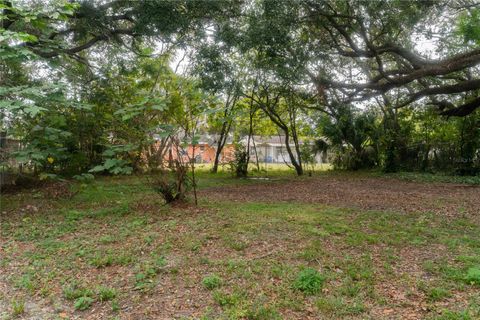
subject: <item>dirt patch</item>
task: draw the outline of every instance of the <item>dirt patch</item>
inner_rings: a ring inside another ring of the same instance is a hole
[[[442,214],[449,216],[457,216],[461,214],[480,214],[480,187],[475,186],[440,183],[426,183],[410,182],[393,179],[382,178],[330,177],[309,177],[307,179],[249,185],[226,186],[209,188],[201,191],[201,196],[205,196],[211,199],[239,202],[267,202],[272,203],[281,201],[290,202],[315,203],[372,210],[391,210],[405,212],[430,212]]]

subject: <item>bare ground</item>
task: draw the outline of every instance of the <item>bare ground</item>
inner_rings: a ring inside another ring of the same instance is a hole
[[[480,217],[480,186],[442,183],[427,183],[411,182],[387,178],[335,176],[322,176],[288,181],[288,183],[274,181],[267,183],[245,185],[214,187],[201,192],[201,194],[213,199],[240,202],[291,202],[314,203],[346,207],[360,208],[370,210],[388,210],[406,212],[429,212],[441,214],[447,216],[457,216],[465,213]]]

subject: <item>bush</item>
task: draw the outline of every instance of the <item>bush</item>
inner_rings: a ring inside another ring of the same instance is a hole
[[[297,277],[293,285],[294,289],[304,292],[305,294],[312,295],[317,294],[321,289],[325,281],[325,277],[316,270],[311,268],[307,268],[300,272]]]
[[[174,161],[171,166],[169,170],[161,170],[153,175],[153,180],[152,178],[151,184],[154,190],[161,194],[166,203],[171,203],[180,200],[184,200],[186,193],[189,189],[191,184],[187,174],[188,169],[186,165],[184,165],[178,161]]]
[[[247,177],[248,171],[248,154],[243,145],[237,144],[235,147],[234,160],[230,161],[229,163],[231,171],[235,174],[235,176],[239,178],[243,178]]]
[[[202,281],[203,286],[209,290],[212,290],[221,286],[222,282],[222,280],[219,276],[215,275],[212,275],[205,277]]]

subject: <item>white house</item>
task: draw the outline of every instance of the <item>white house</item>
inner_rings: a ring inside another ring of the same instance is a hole
[[[256,157],[258,156],[258,162],[265,163],[291,163],[291,160],[286,148],[285,140],[285,136],[277,136],[266,137],[262,136],[253,136],[250,140],[250,161],[256,161]],[[318,153],[315,156],[315,163],[326,163],[326,154]],[[293,141],[290,140],[289,145],[295,155],[295,147]],[[241,141],[246,147],[248,143],[248,137],[244,137]],[[302,141],[299,141],[300,147],[306,142]]]

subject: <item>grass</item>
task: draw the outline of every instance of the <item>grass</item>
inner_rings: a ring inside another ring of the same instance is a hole
[[[11,306],[12,312],[11,310],[12,316],[16,317],[21,315],[25,313],[25,301],[15,299],[11,301]]]
[[[217,275],[210,275],[203,278],[202,283],[205,288],[209,290],[212,290],[217,288],[221,286],[222,282],[222,279]]]
[[[307,203],[281,203],[222,201],[200,197],[199,208],[188,206],[176,208],[164,206],[160,198],[148,188],[143,177],[98,178],[71,199],[46,199],[42,195],[34,197],[28,192],[2,197],[2,211],[7,212],[2,218],[1,230],[0,273],[10,291],[0,295],[0,305],[14,293],[20,293],[26,298],[14,309],[26,313],[20,306],[41,300],[54,313],[66,313],[70,317],[82,318],[82,312],[97,312],[107,317],[175,318],[177,310],[194,313],[194,318],[215,319],[301,319],[306,317],[343,319],[388,318],[381,312],[392,309],[395,314],[414,311],[425,319],[474,319],[480,317],[480,224],[473,217],[461,215],[447,218],[429,212],[402,213],[389,211],[344,208]],[[199,170],[200,188],[241,184],[268,183],[263,181],[231,179],[225,171],[214,177],[205,171]],[[290,171],[267,171],[270,177],[286,184],[293,178]],[[35,205],[40,211],[21,211],[28,205]],[[330,172],[319,175],[334,175]]]
[[[308,295],[313,295],[319,293],[325,281],[325,277],[320,274],[317,270],[310,268],[306,268],[299,273],[293,285],[293,288],[303,292]]]
[[[471,284],[475,284],[480,286],[480,267],[471,267],[473,268],[469,268],[467,272],[466,281]]]
[[[400,179],[410,181],[425,182],[456,183],[476,185],[480,185],[480,176],[468,176],[450,175],[443,173],[439,173],[415,172],[399,172],[397,173],[391,173],[386,175],[380,174],[388,177]]]

